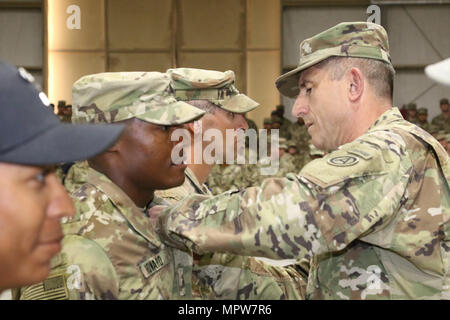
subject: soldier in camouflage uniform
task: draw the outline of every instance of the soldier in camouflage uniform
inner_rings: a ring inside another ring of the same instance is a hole
[[[282,129],[288,131],[288,130],[292,123],[290,120],[285,117],[284,118],[285,109],[284,105],[277,105],[276,107],[276,111],[278,115],[282,120],[281,127]]]
[[[70,106],[70,111],[66,103],[67,102],[63,100],[59,100],[61,101],[58,101],[58,111],[57,115],[61,122],[68,123],[72,122],[71,121],[71,108]]]
[[[210,129],[220,130],[223,134],[223,142],[224,150],[220,155],[220,162],[226,162],[228,152],[236,150],[236,145],[226,146],[225,130],[244,130],[248,129],[244,114],[260,105],[242,93],[241,95],[234,86],[235,77],[232,71],[222,72],[190,68],[168,69],[172,89],[177,100],[186,102],[203,109],[207,112],[201,119],[197,120],[198,124],[188,124],[184,126],[191,136],[190,144],[185,150],[190,160],[185,171],[185,182],[180,186],[169,189],[156,191],[155,195],[174,205],[187,196],[194,194],[212,196],[211,192],[204,183],[214,164],[209,164],[206,159],[198,163],[193,163],[195,148],[194,135],[199,133],[196,128],[201,126],[202,130],[201,135]],[[212,254],[201,258],[199,262],[193,266],[193,286],[198,287],[202,297],[210,299],[298,299],[303,297],[305,281],[301,282],[301,275],[297,273],[294,267],[284,268],[273,267],[253,258],[226,254]],[[246,187],[250,185],[247,180],[248,162],[250,150],[246,149],[246,161],[245,165],[235,164],[228,165],[222,172],[222,184],[226,190]],[[209,144],[203,143],[201,151],[203,155]],[[210,277],[217,278],[211,282]]]
[[[297,143],[293,140],[289,140],[288,143],[288,153],[292,155],[294,157],[293,160],[294,165],[296,169],[295,172],[299,172],[303,166],[303,155],[299,153],[297,147]]]
[[[419,124],[419,122],[417,112],[417,105],[414,103],[410,103],[407,105],[408,115],[408,121],[417,125]]]
[[[191,285],[192,267],[192,256],[182,251],[166,247],[158,237],[146,213],[148,208],[156,204],[164,204],[163,200],[154,196],[154,190],[172,187],[183,183],[185,165],[174,165],[170,159],[171,151],[177,142],[170,142],[170,136],[174,129],[203,115],[203,111],[183,102],[178,102],[170,93],[168,76],[158,72],[123,72],[119,73],[104,73],[86,76],[78,80],[73,87],[74,123],[111,123],[120,122],[126,124],[124,133],[116,144],[104,153],[89,160],[89,166],[79,163],[72,167],[71,196],[75,204],[76,215],[63,223],[64,236],[61,253],[52,260],[50,276],[42,283],[16,290],[15,297],[22,299],[167,299],[200,298],[200,292],[194,292]]]
[[[288,150],[288,143],[286,139],[284,138],[279,138],[279,167],[278,171],[274,176],[278,177],[282,177],[291,172],[297,172],[296,167],[294,161],[294,156],[287,152]]]
[[[290,138],[292,141],[296,142],[299,153],[305,153],[306,155],[308,148],[308,143],[310,139],[310,137],[307,131],[307,127],[305,126],[303,118],[299,117],[296,122],[291,124],[289,128],[289,132]]]
[[[450,132],[450,111],[449,102],[447,98],[444,98],[440,100],[440,104],[441,114],[433,118],[431,124],[435,125],[441,129],[447,131],[445,132]]]
[[[272,122],[270,118],[264,118],[263,123],[263,128],[269,131],[267,132],[269,133],[272,127],[271,126]]]
[[[288,96],[297,96],[292,115],[303,117],[314,144],[321,149],[334,151],[309,163],[298,175],[289,175],[285,178],[266,179],[261,186],[230,194],[224,194],[206,200],[201,196],[192,196],[160,214],[159,229],[167,243],[193,249],[196,253],[222,251],[281,259],[306,257],[311,259],[307,289],[307,299],[450,299],[450,275],[449,271],[450,251],[450,165],[448,155],[439,143],[425,131],[403,119],[398,109],[392,106],[392,81],[394,72],[389,55],[387,32],[379,25],[367,22],[345,22],[337,25],[300,43],[300,59],[298,67],[277,79],[277,86],[281,93]],[[375,74],[383,73],[387,81],[371,74],[370,70],[376,70]],[[158,216],[158,209],[151,212]]]
[[[417,118],[418,120],[417,125],[429,133],[430,133],[430,125],[427,120],[428,112],[427,108],[422,108],[424,107],[417,109]]]

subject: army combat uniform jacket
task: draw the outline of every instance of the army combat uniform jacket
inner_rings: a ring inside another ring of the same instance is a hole
[[[52,261],[52,268],[49,277],[42,283],[22,288],[14,293],[21,299],[180,299],[192,299],[191,281],[192,257],[187,253],[167,247],[160,241],[143,209],[138,208],[130,198],[116,185],[104,175],[92,169],[81,167],[77,168],[84,171],[82,175],[86,182],[71,195],[76,208],[76,216],[63,224],[64,237],[61,251]],[[151,205],[164,204],[163,200],[155,197]]]
[[[214,253],[204,255],[193,267],[193,290],[200,292],[202,297],[206,299],[261,299],[268,300],[291,299],[304,299],[306,288],[305,274],[295,266],[283,267],[272,266],[254,258],[229,254]],[[186,167],[185,174],[186,178],[183,185],[170,189],[154,192],[158,196],[173,205],[187,196],[194,194],[199,194],[207,196],[212,196],[206,185],[199,182],[195,175],[190,169]]]
[[[232,194],[225,194],[209,199],[199,196],[192,196],[162,213],[160,221],[161,233],[167,243],[191,248],[197,252],[224,251],[250,255],[263,255],[269,258],[286,259],[312,257],[307,287],[307,299],[450,299],[450,197],[449,180],[450,176],[449,157],[439,143],[426,132],[403,119],[396,107],[382,114],[362,136],[319,159],[312,161],[297,175],[265,180],[261,187],[256,187]]]

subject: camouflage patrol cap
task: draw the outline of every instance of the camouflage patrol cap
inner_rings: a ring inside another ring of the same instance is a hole
[[[446,98],[442,98],[440,101],[440,105],[445,104],[449,104],[449,100]]]
[[[424,115],[428,114],[428,110],[426,108],[422,107],[418,109],[417,112],[420,116],[420,114],[426,114]]]
[[[175,93],[176,99],[181,101],[196,100],[206,100],[229,112],[238,113],[244,113],[252,110],[259,106],[259,104],[245,95],[240,93],[234,85],[235,79],[234,72],[229,70],[224,72],[209,70],[190,68],[178,68],[174,69],[168,69],[166,73],[168,74],[171,80],[171,85]]]
[[[272,116],[271,118],[272,122],[270,123],[278,123],[282,124],[283,122],[283,120],[278,116]]]
[[[410,103],[407,105],[407,109],[410,110],[417,110],[417,104],[415,103]]]
[[[324,151],[321,150],[317,148],[311,143],[309,143],[309,154],[312,156],[323,156],[325,155]]]
[[[112,73],[102,73],[85,76],[75,82],[72,89],[73,101],[72,123],[110,123],[135,118],[157,125],[177,125],[192,121],[202,116],[205,112],[186,103],[176,100],[170,89],[170,79],[166,74],[158,72],[116,72]]]
[[[436,135],[436,140],[441,141],[439,140],[444,140],[446,139],[446,135],[447,135],[445,131],[444,130],[440,130]]]
[[[279,140],[279,149],[288,149],[287,142],[286,138],[280,137]]]
[[[298,83],[299,73],[304,70],[332,56],[367,58],[379,60],[383,61],[391,65],[391,61],[389,51],[388,37],[384,28],[380,25],[368,22],[343,22],[310,38],[303,40],[300,44],[300,57],[298,67],[293,70],[282,75],[276,81],[276,85],[281,94],[291,97],[297,96],[299,92]]]
[[[289,140],[287,141],[287,145],[289,148],[293,147],[297,148],[297,145],[295,141],[293,140]]]

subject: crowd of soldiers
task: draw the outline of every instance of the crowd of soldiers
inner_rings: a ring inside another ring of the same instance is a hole
[[[432,135],[448,150],[450,150],[448,146],[450,138],[450,111],[449,100],[446,98],[442,98],[439,102],[441,113],[433,118],[430,123],[428,120],[428,109],[424,107],[417,108],[417,103],[411,103],[402,106],[400,110],[404,118],[410,122],[417,125]]]

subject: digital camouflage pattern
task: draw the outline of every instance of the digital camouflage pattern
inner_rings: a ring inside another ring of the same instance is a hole
[[[227,190],[223,189],[222,180],[222,172],[224,168],[224,165],[217,164],[212,167],[209,175],[208,176],[206,183],[213,195],[216,195],[222,193]]]
[[[176,100],[171,92],[169,76],[159,72],[116,72],[112,73],[102,73],[84,76],[74,83],[72,90],[73,100],[72,123],[110,123],[133,118],[137,118],[158,125],[174,125],[186,123],[200,118],[205,112],[186,103]]]
[[[180,248],[191,248],[196,252],[226,252],[279,259],[311,259],[307,289],[307,299],[450,299],[450,186],[450,165],[448,155],[439,143],[426,132],[404,120],[396,107],[382,114],[362,136],[319,159],[312,161],[297,175],[289,175],[285,178],[266,179],[262,185],[239,192],[222,194],[211,199],[200,196],[191,196],[161,214],[159,228],[164,241]]]
[[[431,123],[432,123],[432,125],[436,126],[437,130],[443,130],[450,133],[450,117],[449,115],[446,119],[442,113],[435,117],[434,117]]]
[[[260,105],[247,96],[239,92],[234,85],[235,79],[234,72],[229,70],[224,72],[209,70],[190,68],[177,68],[175,69],[167,69],[167,73],[171,80],[171,85],[177,100],[185,101],[192,100],[207,100],[221,108],[227,111],[235,113],[244,113],[252,110]]]
[[[305,299],[306,278],[296,270],[295,265],[283,268],[270,265],[251,257],[237,256],[232,254],[214,253],[205,255],[193,267],[193,287],[198,289],[203,297],[209,299],[261,299],[268,300],[291,299]],[[156,191],[156,195],[172,205],[193,194],[199,194],[207,196],[212,196],[206,185],[200,183],[193,172],[187,167],[185,173],[186,178],[183,185],[170,189]]]
[[[353,57],[376,59],[391,64],[391,60],[389,54],[389,47],[387,34],[384,28],[378,24],[367,22],[343,22],[310,38],[303,40],[300,44],[300,55],[298,67],[293,70],[282,75],[276,81],[276,85],[278,89],[283,95],[291,97],[297,96],[299,91],[298,84],[299,72],[308,68],[311,66],[332,56]]]
[[[195,175],[188,166],[185,170],[185,179],[183,184],[177,187],[172,188],[164,190],[159,190],[155,191],[155,195],[163,199],[168,203],[173,204],[194,193],[208,195],[213,196],[207,185],[200,183]]]

